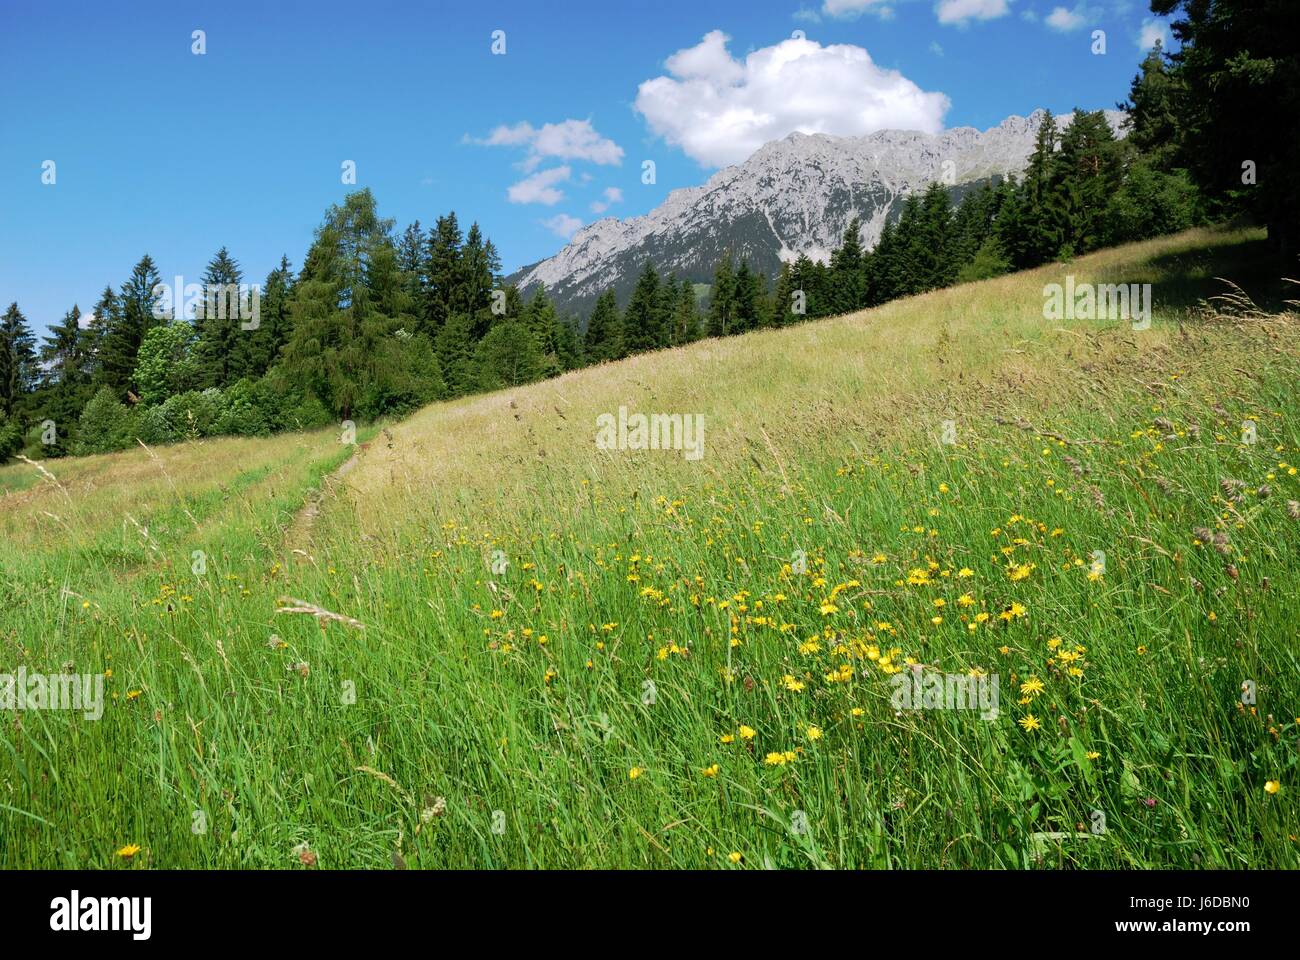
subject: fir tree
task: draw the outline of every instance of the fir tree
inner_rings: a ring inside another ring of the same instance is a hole
[[[829,292],[830,306],[837,313],[848,313],[860,309],[866,305],[864,266],[863,260],[864,256],[861,244],[861,221],[856,215],[850,222],[844,233],[840,247],[833,251],[830,261],[830,274],[831,288]]]
[[[35,388],[37,376],[37,361],[36,342],[26,319],[15,302],[11,304],[0,319],[0,412],[6,417],[13,417],[17,412],[25,394]]]
[[[193,322],[197,339],[197,358],[202,371],[204,386],[224,387],[238,378],[231,370],[242,338],[249,332],[243,329],[239,286],[243,280],[242,270],[223,245],[209,262],[202,277],[204,297],[195,307]],[[174,295],[179,299],[183,293],[177,290]]]
[[[160,282],[158,272],[151,257],[146,254],[134,267],[131,276],[121,290],[120,308],[105,332],[100,349],[101,376],[103,381],[121,399],[137,389],[133,377],[139,348],[149,329],[167,318],[154,316],[158,299],[154,291]]]
[[[652,262],[646,261],[624,315],[625,344],[628,351],[634,353],[656,349],[666,343],[664,315],[660,292],[660,280]]]
[[[734,332],[737,294],[735,269],[730,250],[719,261],[715,269],[714,279],[711,290],[707,328],[709,336],[724,336]]]
[[[594,364],[609,360],[616,360],[626,355],[623,344],[623,326],[614,291],[610,289],[605,291],[597,300],[587,325],[583,343],[583,349],[588,363]]]

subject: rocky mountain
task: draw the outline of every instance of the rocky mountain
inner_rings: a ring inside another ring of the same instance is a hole
[[[863,244],[873,247],[886,221],[898,218],[904,198],[938,180],[951,185],[955,200],[976,184],[1021,171],[1030,157],[1043,112],[1038,110],[1026,117],[1012,116],[986,132],[963,126],[935,135],[911,131],[884,130],[860,137],[794,134],[761,147],[743,163],[720,170],[701,186],[673,191],[662,204],[648,214],[624,220],[604,217],[579,231],[557,255],[517,271],[510,279],[526,293],[542,283],[562,311],[585,315],[602,290],[613,286],[624,304],[647,258],[660,272],[709,283],[718,260],[728,248],[771,279],[784,261],[804,253],[823,260],[838,243],[854,215],[861,218]],[[1118,131],[1122,113],[1106,111],[1112,126]],[[1069,115],[1058,119],[1060,125],[1069,124]]]

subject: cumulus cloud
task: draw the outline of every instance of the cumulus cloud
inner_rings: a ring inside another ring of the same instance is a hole
[[[939,22],[945,24],[965,25],[971,20],[988,20],[1002,17],[1008,13],[1008,0],[940,0],[935,9]]]
[[[728,36],[715,29],[695,46],[677,52],[665,62],[669,75],[646,80],[639,87],[635,105],[652,131],[706,167],[742,162],[761,145],[794,132],[858,136],[889,127],[937,133],[950,103],[943,93],[925,91],[897,71],[877,66],[864,48],[847,44],[822,45],[806,39],[790,39],[749,53],[742,62],[727,51]]]
[[[471,141],[486,146],[527,147],[527,154],[522,164],[525,170],[532,170],[547,159],[582,160],[601,165],[620,165],[624,154],[623,149],[611,140],[599,134],[589,120],[568,119],[560,123],[547,123],[537,129],[527,122],[498,126],[485,138]]]
[[[554,185],[570,180],[571,168],[566,165],[538,172],[508,187],[507,195],[510,202],[519,204],[536,203],[552,206],[564,198],[564,193]]]
[[[1167,51],[1171,40],[1170,31],[1167,24],[1149,18],[1143,19],[1137,41],[1138,48],[1142,50],[1150,50],[1159,40],[1162,44]]]
[[[1060,32],[1070,32],[1082,27],[1086,21],[1085,9],[1082,5],[1071,9],[1059,6],[1054,8],[1046,18],[1045,23],[1051,28]]]
[[[564,213],[560,213],[544,221],[542,224],[558,236],[567,241],[584,224],[581,220]]]
[[[594,202],[589,206],[593,213],[602,213],[608,209],[612,204],[622,202],[623,196],[621,189],[614,187],[607,187],[603,192],[603,200]]]

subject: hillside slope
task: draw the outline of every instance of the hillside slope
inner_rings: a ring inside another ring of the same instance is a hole
[[[1299,323],[1295,314],[1226,316],[1185,306],[1258,249],[1257,233],[1196,231],[824,321],[644,355],[509,391],[436,405],[378,431],[326,494],[305,534],[294,518],[324,475],[352,455],[324,435],[229,441],[47,465],[52,479],[26,485],[27,465],[0,468],[0,670],[86,671],[107,678],[103,719],[31,710],[1,728],[0,819],[0,866],[517,867],[1300,867],[1295,838],[1300,689],[1293,599],[1300,591]],[[1043,320],[1043,284],[1074,280],[1152,283],[1155,323]],[[597,417],[619,410],[703,416],[704,452],[597,449]],[[978,684],[980,702],[943,702],[954,679]],[[914,678],[916,702],[897,699]]]

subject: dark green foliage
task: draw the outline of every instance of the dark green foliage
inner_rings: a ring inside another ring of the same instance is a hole
[[[157,270],[150,256],[146,254],[135,266],[129,279],[122,289],[115,310],[102,320],[105,325],[99,350],[100,382],[109,387],[121,400],[138,388],[133,378],[139,349],[147,332],[161,320],[155,313],[157,297],[153,290],[160,282]]]
[[[729,252],[720,259],[715,271],[711,292],[707,324],[707,331],[710,336],[725,336],[735,331],[737,294],[735,270],[731,254]]]
[[[597,300],[588,323],[583,345],[587,362],[593,364],[625,357],[622,319],[613,289],[604,292]]]
[[[28,324],[17,303],[11,303],[0,319],[0,415],[10,419],[17,413],[24,396],[35,386],[37,379],[37,355],[34,337]]]
[[[1294,0],[1150,0],[1153,13],[1175,17],[1170,27],[1181,48],[1168,57],[1169,89],[1144,69],[1135,105],[1138,115],[1134,128],[1151,141],[1138,146],[1153,146],[1162,132],[1176,143],[1174,165],[1187,169],[1211,205],[1211,214],[1221,217],[1245,210],[1267,226],[1270,241],[1278,252],[1287,254],[1300,244],[1300,144],[1295,121],[1300,112],[1300,45],[1296,39],[1296,5]],[[1254,169],[1254,183],[1248,182],[1247,167]]]
[[[624,341],[629,354],[657,349],[667,344],[668,323],[660,290],[660,279],[653,265],[647,261],[641,273],[623,317]]]
[[[422,333],[411,333],[417,322],[391,237],[392,222],[378,218],[372,193],[364,190],[348,195],[343,204],[331,208],[311,247],[291,305],[292,332],[283,350],[280,372],[287,382],[305,394],[312,394],[339,419],[374,416],[403,410],[440,394],[444,385],[427,340]]]
[[[861,220],[855,216],[844,233],[841,246],[832,253],[829,267],[831,287],[829,294],[830,303],[835,312],[846,313],[859,309],[866,305],[866,278],[864,270],[864,253],[861,243]]]

